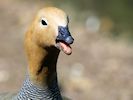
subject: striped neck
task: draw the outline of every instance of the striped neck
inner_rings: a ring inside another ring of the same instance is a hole
[[[48,87],[44,87],[42,88],[38,87],[31,82],[29,78],[29,76],[27,76],[21,89],[15,98],[15,100],[62,100],[62,99],[58,86],[56,81],[55,81],[51,84],[52,85]]]
[[[58,87],[57,76],[56,65],[59,53],[59,50],[57,48],[53,47],[47,47],[43,48],[35,45],[35,46],[32,47],[32,52],[29,50],[31,50],[30,46],[27,50],[28,62],[29,65],[28,70],[28,75],[25,80],[23,85],[20,91],[16,97],[16,100],[62,100],[62,98]]]

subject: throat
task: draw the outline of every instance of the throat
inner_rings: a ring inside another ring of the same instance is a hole
[[[29,77],[32,83],[36,85],[41,88],[46,87],[50,87],[54,85],[52,84],[58,84],[57,77],[57,73],[56,66],[59,53],[59,50],[57,48],[53,47],[49,47],[45,48],[38,48],[38,50],[35,50],[33,55],[30,55],[30,56],[29,60],[30,59],[28,71]]]
[[[29,99],[30,100],[62,100],[62,99],[58,85],[57,76],[56,65],[59,53],[59,50],[54,47],[50,47],[44,48],[35,47],[32,52],[27,52],[29,64],[28,71],[28,75],[27,75],[23,85],[15,100],[27,100],[27,96]],[[25,50],[29,51],[31,50],[27,49]]]
[[[62,98],[59,90],[58,83],[56,67],[56,65],[59,53],[59,50],[54,47],[49,47],[47,48],[39,48],[33,49],[32,54],[29,51],[28,55],[29,65],[28,70],[28,74],[21,89],[16,98],[17,98],[17,100],[26,100],[27,96],[30,100],[62,100]],[[22,98],[23,99],[18,99],[20,98]]]

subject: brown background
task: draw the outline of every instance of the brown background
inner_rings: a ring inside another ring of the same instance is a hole
[[[21,86],[25,76],[27,65],[24,52],[23,45],[24,34],[29,24],[37,11],[41,8],[47,6],[55,6],[63,9],[67,12],[70,17],[70,30],[73,35],[75,39],[75,43],[73,45],[73,53],[70,57],[61,52],[58,62],[58,69],[60,84],[61,85],[63,94],[73,100],[133,100],[133,48],[132,43],[127,42],[124,38],[125,35],[120,37],[116,39],[106,34],[111,33],[111,28],[115,27],[114,23],[109,16],[99,17],[96,12],[90,11],[89,9],[85,11],[81,8],[80,11],[76,10],[73,6],[74,4],[70,2],[67,4],[60,0],[58,2],[48,0],[44,1],[34,0],[1,0],[0,3],[0,92],[13,92],[18,91]]]

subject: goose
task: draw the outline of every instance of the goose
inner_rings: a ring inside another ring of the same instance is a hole
[[[58,84],[57,72],[56,67],[58,58],[60,51],[63,51],[66,55],[70,55],[72,52],[71,44],[74,42],[74,39],[70,33],[68,25],[69,21],[69,19],[66,13],[62,10],[58,8],[54,7],[48,7],[41,9],[37,14],[33,20],[25,35],[24,44],[26,55],[27,55],[28,65],[26,77],[22,86],[19,92],[14,96],[8,95],[8,96],[4,98],[4,94],[2,95],[3,99],[0,99],[1,100],[64,100],[60,92],[60,90]]]

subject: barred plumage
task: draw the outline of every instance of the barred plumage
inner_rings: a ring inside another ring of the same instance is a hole
[[[58,86],[56,82],[54,82],[51,86],[53,87],[48,87],[40,88],[32,84],[28,76],[27,76],[25,81],[24,82],[23,86],[18,94],[14,99],[15,100],[62,100]]]

